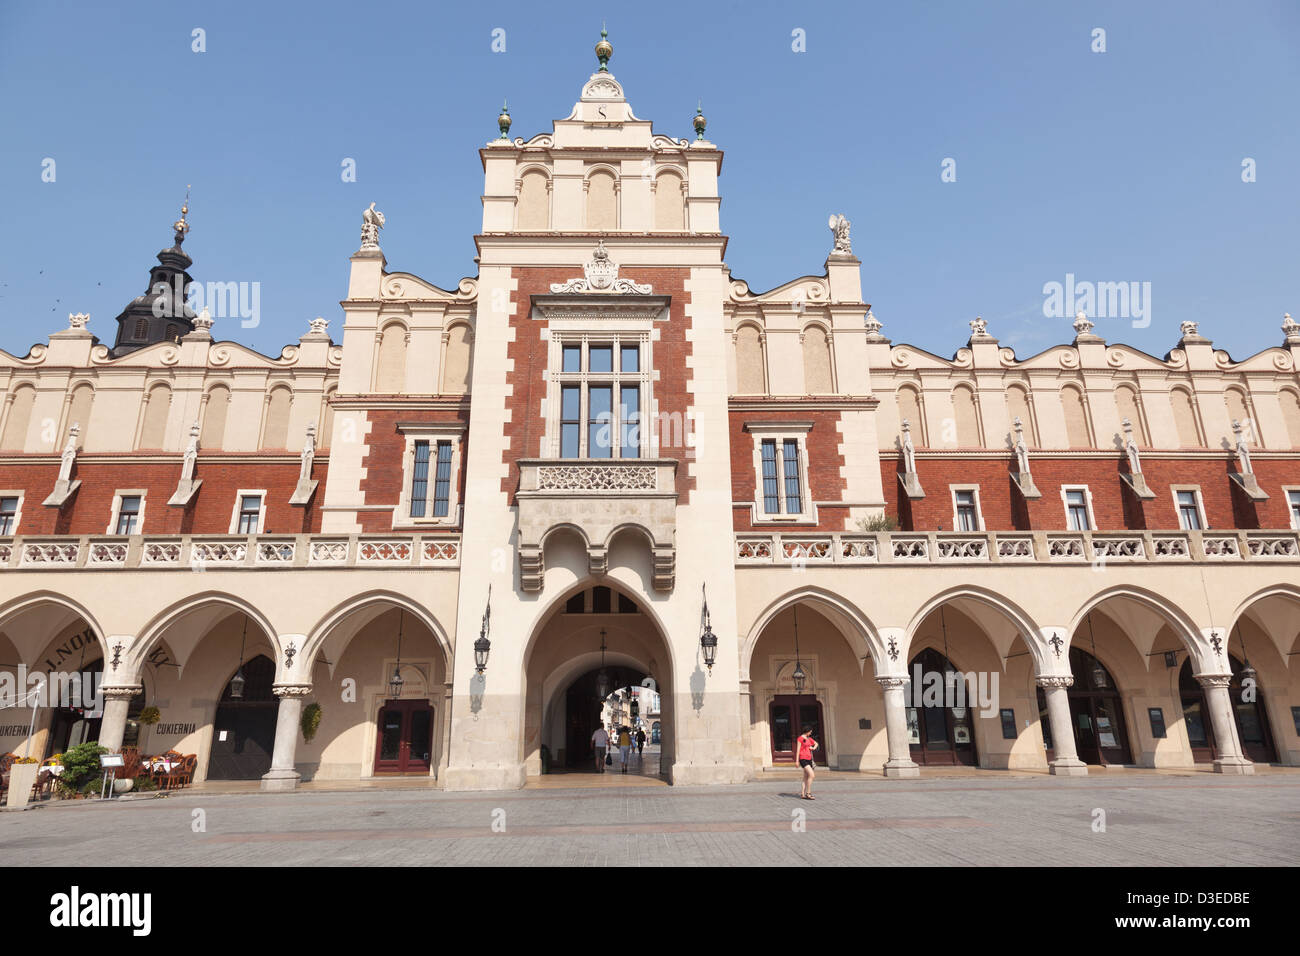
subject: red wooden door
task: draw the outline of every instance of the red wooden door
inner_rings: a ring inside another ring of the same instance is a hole
[[[374,773],[426,773],[430,770],[433,727],[433,707],[426,701],[413,700],[407,701],[390,700],[381,709],[378,720],[375,764]]]

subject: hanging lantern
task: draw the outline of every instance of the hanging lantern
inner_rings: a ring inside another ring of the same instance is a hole
[[[807,676],[802,667],[800,662],[796,660],[796,667],[792,675],[797,694],[802,695]]]
[[[711,621],[707,601],[707,594],[702,584],[702,590],[704,594],[703,613],[704,623],[700,641],[704,661],[710,673],[716,660],[716,656],[718,640],[711,627]]]
[[[489,584],[488,599],[482,619],[480,636],[474,643],[475,664],[477,674],[483,674],[486,668],[490,651],[490,640],[488,636],[490,628],[490,608],[491,586]]]
[[[229,686],[232,699],[242,699],[246,681],[242,668],[242,664],[245,647],[248,618],[245,616],[241,638],[241,645],[238,668],[235,675],[231,680]]]
[[[404,681],[400,674],[400,663],[395,666],[393,674],[389,682],[389,694],[390,698],[399,698],[401,694],[404,683]]]
[[[601,668],[597,675],[596,683],[597,689],[597,696],[603,701],[609,697],[611,688],[610,678],[605,666],[606,638],[606,631],[603,627],[600,632],[601,640]]]
[[[1109,682],[1107,672],[1100,662],[1096,655],[1095,635],[1091,621],[1091,614],[1089,614],[1087,619],[1089,628],[1092,651],[1093,664],[1090,672],[1094,687],[1100,689],[1107,687]]]

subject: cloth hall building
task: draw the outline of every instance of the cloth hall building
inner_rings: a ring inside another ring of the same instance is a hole
[[[38,672],[93,671],[102,676],[102,713],[59,707],[15,708],[0,711],[0,751],[45,757],[81,740],[198,755],[196,780],[261,779],[263,788],[418,773],[449,789],[518,788],[545,769],[588,764],[590,738],[611,689],[647,685],[658,691],[663,774],[675,785],[734,783],[793,759],[793,736],[812,723],[829,767],[902,777],[947,764],[1077,774],[1105,764],[1250,773],[1257,763],[1300,765],[1300,324],[1285,318],[1278,346],[1235,360],[1187,321],[1163,358],[1103,340],[1080,313],[1069,342],[1020,358],[980,320],[950,359],[891,340],[866,301],[846,219],[833,217],[824,267],[761,293],[730,272],[720,218],[721,153],[697,113],[694,139],[663,136],[633,113],[600,42],[598,64],[571,113],[543,134],[510,139],[510,116],[479,153],[484,173],[476,274],[448,291],[388,265],[375,206],[367,210],[335,333],[323,318],[273,357],[221,338],[220,321],[159,298],[192,282],[185,216],[106,346],[82,313],[23,356],[0,354],[0,666]],[[921,698],[915,676],[955,672],[990,692],[988,701]],[[309,740],[299,726],[309,704],[321,718]]]

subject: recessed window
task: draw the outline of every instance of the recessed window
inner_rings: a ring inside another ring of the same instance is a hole
[[[411,505],[410,514],[413,519],[427,516],[429,504],[431,455],[433,459],[432,505],[434,517],[446,517],[449,512],[452,447],[450,440],[435,442],[420,440],[415,442],[415,453],[411,484]]]
[[[976,493],[973,489],[954,489],[954,527],[956,531],[971,532],[976,532],[980,530],[980,523]]]
[[[1197,491],[1189,490],[1176,491],[1177,510],[1180,526],[1183,530],[1202,530],[1202,524]]]
[[[1072,488],[1064,490],[1067,521],[1068,530],[1083,531],[1092,530],[1087,499],[1087,488]]]
[[[15,497],[2,497],[0,501],[0,535],[6,536],[14,534],[16,528],[19,498]]]
[[[800,475],[800,459],[797,439],[762,439],[761,450],[764,511],[768,515],[788,514],[797,515],[803,512],[803,494]]]
[[[552,398],[559,398],[558,451],[561,458],[636,459],[644,454],[641,430],[644,409],[648,401],[648,379],[643,370],[641,332],[635,335],[615,335],[608,339],[562,341],[559,350],[559,371],[551,378],[558,386],[558,396],[552,391]]]
[[[122,496],[116,524],[116,535],[131,535],[137,533],[142,500],[140,496]]]
[[[259,528],[262,497],[257,495],[241,495],[237,527],[237,532],[241,534],[259,534]]]
[[[1293,529],[1300,529],[1300,490],[1290,490],[1287,493],[1292,525]]]

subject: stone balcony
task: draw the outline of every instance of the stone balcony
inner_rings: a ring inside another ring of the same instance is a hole
[[[676,459],[521,459],[517,499],[519,526],[518,549],[522,588],[529,592],[541,591],[544,572],[543,544],[550,533],[561,528],[577,532],[585,542],[591,574],[604,574],[608,566],[608,550],[614,536],[623,529],[633,529],[640,533],[652,553],[653,585],[657,590],[672,590],[675,572]]]
[[[18,537],[0,538],[0,572],[133,569],[146,570],[203,570],[404,567],[459,568],[460,558],[460,535],[286,535],[269,534],[232,536],[185,535]]]
[[[1216,563],[1249,561],[1300,563],[1300,531],[1244,531],[1043,532],[997,532],[975,533],[942,532],[816,533],[739,533],[735,535],[735,562],[738,567],[758,565],[993,564],[1070,564],[1211,562]]]

